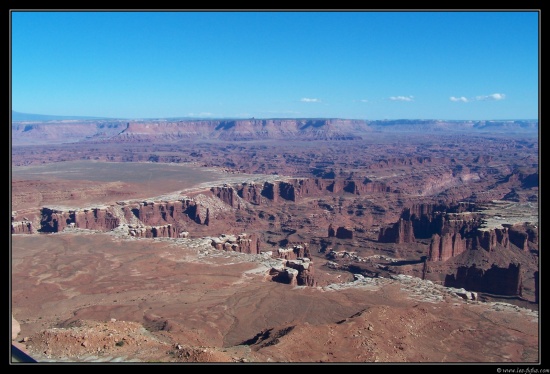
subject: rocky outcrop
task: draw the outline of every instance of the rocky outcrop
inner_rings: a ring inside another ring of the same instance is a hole
[[[71,210],[63,211],[55,209],[46,208],[42,208],[41,213],[41,227],[40,231],[49,233],[62,231],[68,227],[75,227],[84,229],[105,231],[109,231],[115,228],[119,225],[120,221],[108,208],[97,208],[77,210]]]
[[[537,230],[527,224],[523,225],[504,225],[494,228],[484,228],[482,214],[476,211],[475,205],[470,203],[461,203],[452,205],[438,204],[416,204],[411,207],[404,209],[398,222],[389,227],[382,227],[379,232],[378,241],[388,243],[411,243],[418,239],[431,238],[428,257],[428,261],[445,261],[462,253],[467,250],[476,250],[481,249],[490,252],[500,249],[509,249],[511,243],[526,252],[529,248],[528,243],[530,238],[535,239]]]
[[[412,221],[413,225],[414,234],[416,238],[430,238],[435,233],[442,234],[445,218],[449,221],[455,221],[458,215],[463,222],[466,215],[461,215],[461,213],[469,212],[473,212],[475,208],[475,204],[465,203],[460,203],[451,205],[441,204],[432,204],[423,203],[419,204],[414,204],[410,207],[404,209],[401,215],[401,218],[407,221]]]
[[[401,219],[390,227],[382,227],[379,232],[378,241],[384,243],[413,243],[415,240],[415,238],[412,221]]]
[[[170,224],[160,226],[137,226],[129,225],[128,232],[130,236],[145,238],[155,238],[159,237],[172,238],[178,238],[183,236],[179,234],[178,228]]]
[[[145,201],[138,203],[127,204],[122,207],[123,212],[126,220],[131,222],[134,217],[140,221],[145,225],[155,226],[169,223],[174,225],[182,221],[186,221],[189,219],[199,224],[206,224],[207,216],[207,210],[195,201],[191,199],[182,199],[184,200],[155,202],[153,201]]]
[[[343,226],[337,227],[336,231],[331,223],[328,228],[328,237],[335,237],[339,239],[353,239],[354,235],[354,228],[350,227]]]
[[[261,195],[266,197],[268,199],[274,201],[272,202],[277,202],[279,197],[279,183],[265,182],[262,191],[261,190]]]
[[[293,260],[288,260],[285,267],[294,269],[298,271],[297,278],[296,276],[297,285],[302,286],[308,286],[312,287],[316,286],[316,282],[314,276],[314,269],[313,264],[309,258],[306,257]]]
[[[314,276],[313,264],[309,258],[300,258],[293,260],[284,260],[278,265],[271,268],[268,273],[272,280],[276,282],[297,286],[316,286],[316,282]]]
[[[41,224],[41,232],[57,232],[63,230],[63,228],[67,226],[67,220],[69,219],[70,213],[47,208],[43,208],[41,211],[42,215]],[[68,222],[71,223],[71,221]]]
[[[501,249],[510,249],[511,243],[518,247],[524,251],[528,251],[528,236],[525,232],[508,230],[508,228],[481,229],[474,226],[467,230],[463,228],[459,230],[451,229],[445,226],[442,234],[433,234],[429,249],[428,261],[445,261],[452,257],[456,256],[467,250],[484,250],[488,252],[492,252]]]
[[[346,180],[336,179],[331,182],[327,188],[330,191],[334,193],[346,192],[358,195],[366,194],[371,193],[375,193],[390,192],[390,188],[383,183],[379,182],[373,182],[368,179],[365,179],[361,182],[353,180]]]
[[[512,173],[506,176],[503,183],[509,183],[520,182],[522,188],[530,188],[539,187],[539,173],[526,174],[516,170]]]
[[[120,222],[118,218],[114,216],[112,212],[108,210],[100,208],[94,208],[90,209],[85,209],[76,212],[72,212],[70,215],[73,219],[73,221],[77,227],[85,229],[90,229],[94,230],[97,229],[110,231],[118,226]]]
[[[369,166],[369,169],[381,169],[390,167],[403,166],[407,166],[434,165],[441,165],[450,164],[451,160],[446,157],[433,157],[426,156],[422,157],[393,157],[375,160],[376,162]]]
[[[23,220],[25,221],[12,221],[11,224],[11,233],[14,234],[32,234],[34,233],[34,229],[31,221]]]
[[[296,244],[291,247],[287,248],[279,248],[276,252],[278,258],[288,260],[294,260],[300,258],[311,258],[309,248],[306,242],[301,244]]]
[[[240,203],[239,205],[237,194],[233,187],[226,185],[222,187],[212,187],[211,190],[213,194],[225,203],[230,206],[236,208],[240,208]]]
[[[528,251],[529,247],[528,242],[529,244],[530,235],[524,227],[510,225],[508,231],[509,237],[509,241],[519,248],[524,251]],[[531,235],[532,241],[534,241],[535,237],[534,235]]]
[[[319,196],[323,195],[326,191],[330,191],[329,188],[332,182],[331,180],[316,178],[305,178],[301,179],[291,179],[290,182],[294,187],[294,194],[296,198],[301,197],[308,197]]]
[[[277,202],[281,199],[288,201],[296,202],[304,197],[315,197],[346,192],[358,195],[389,192],[389,188],[384,183],[378,182],[373,182],[367,179],[361,181],[337,179],[307,178],[291,178],[286,180],[266,182],[262,185],[247,183],[234,187],[230,187],[226,186],[213,188],[212,192],[229,205],[236,208],[234,192],[241,198],[246,201],[256,205],[261,205],[262,197],[273,202]]]
[[[510,263],[508,268],[503,268],[493,264],[490,268],[485,270],[476,266],[475,264],[469,267],[463,266],[458,268],[456,274],[450,274],[446,276],[444,285],[448,287],[463,288],[472,291],[485,292],[498,295],[519,296],[522,290],[522,282],[521,265]]]
[[[138,203],[133,203],[122,206],[122,210],[125,218],[128,222],[132,222],[134,218],[140,221],[143,225],[150,226],[163,226],[167,224],[171,224],[179,229],[187,222],[191,221],[201,225],[208,225],[209,217],[209,210],[192,199],[181,199],[183,200],[154,202],[155,201],[145,201]]]
[[[123,222],[140,222],[134,229],[136,237],[177,237],[179,233],[185,231],[185,226],[192,222],[201,225],[209,225],[210,218],[209,209],[191,198],[181,200],[173,201],[146,201],[135,203],[117,203],[118,206],[110,206],[86,209],[64,211],[59,209],[45,208],[41,209],[40,232],[50,233],[63,231],[66,227],[103,231],[113,230]]]
[[[509,237],[507,228],[500,229],[496,227],[495,229],[483,230],[476,230],[474,239],[472,242],[472,249],[483,249],[489,252],[495,251],[498,245],[505,248],[509,248]]]
[[[256,234],[243,233],[238,235],[231,235],[223,234],[217,238],[212,239],[212,246],[218,250],[231,251],[250,254],[260,254],[260,241]]]
[[[251,183],[243,183],[237,191],[238,196],[244,200],[252,204],[257,205],[261,204],[261,193],[262,189],[260,185],[255,184]]]
[[[285,267],[285,264],[281,264],[280,266],[275,266],[270,269],[268,273],[272,281],[291,285],[296,286],[297,282],[298,271],[294,269]]]
[[[342,227],[338,227],[336,231],[336,238],[343,239],[353,239],[354,233],[354,229],[350,227],[346,227],[340,226]]]
[[[366,264],[354,262],[355,263],[350,263],[341,267],[341,269],[347,270],[353,274],[358,274],[364,277],[375,278],[379,277],[380,273],[379,269],[374,268],[368,264]]]
[[[442,235],[434,234],[430,243],[428,257],[428,261],[445,261],[464,252],[467,248],[467,240],[463,238],[461,234],[448,232],[448,233]]]
[[[296,190],[293,184],[288,182],[281,182],[280,181],[278,191],[279,189],[279,194],[283,199],[295,202],[296,200]]]
[[[329,239],[331,237],[335,237],[336,233],[335,235],[336,232],[332,224],[330,224],[328,228],[328,235]]]

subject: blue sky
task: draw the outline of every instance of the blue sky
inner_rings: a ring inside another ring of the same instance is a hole
[[[539,11],[521,11],[487,11],[394,12],[366,11],[340,12],[135,12],[83,12],[13,11],[11,16],[12,110],[25,113],[125,118],[206,117],[306,118],[315,117],[368,119],[539,119]]]

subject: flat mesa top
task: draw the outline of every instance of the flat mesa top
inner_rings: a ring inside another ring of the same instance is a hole
[[[490,203],[485,204],[482,211],[485,221],[484,225],[479,229],[486,230],[505,227],[502,225],[511,225],[527,223],[538,225],[539,219],[539,209],[538,204],[529,202],[524,203],[499,200],[494,200]]]
[[[12,175],[14,179],[49,179],[53,178],[67,180],[85,180],[103,182],[114,182],[118,181],[127,183],[152,181],[159,178],[173,180],[189,186],[199,183],[215,180],[225,173],[213,168],[202,168],[198,165],[187,163],[183,164],[144,162],[109,162],[87,161],[66,161],[39,165],[23,166],[16,166],[12,168]]]
[[[201,167],[193,164],[157,163],[148,162],[138,163],[83,161],[70,161],[30,166],[17,166],[12,168],[12,210],[28,209],[46,206],[61,210],[72,210],[111,204],[117,201],[150,200],[175,200],[182,197],[181,193],[204,189],[223,184],[269,180],[280,177],[275,175],[255,175],[236,173],[229,173],[221,169]]]

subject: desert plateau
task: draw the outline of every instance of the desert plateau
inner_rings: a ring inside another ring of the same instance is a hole
[[[539,130],[537,121],[348,120],[318,119],[13,121],[11,129],[11,234],[10,238],[11,342],[40,363],[236,363],[259,364],[298,363],[446,363],[535,364],[540,362],[539,269]]]

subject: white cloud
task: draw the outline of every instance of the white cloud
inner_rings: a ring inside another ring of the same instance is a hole
[[[357,101],[361,102],[366,103],[369,101],[366,99],[361,99]]]
[[[451,96],[449,99],[454,102],[469,102],[469,100],[465,97],[464,96],[458,97]]]
[[[413,101],[414,96],[391,96],[389,99],[393,101]]]
[[[319,102],[322,100],[315,98],[303,98],[299,101],[304,102]]]
[[[494,93],[494,94],[479,96],[476,97],[476,100],[481,101],[495,101],[502,100],[505,98],[505,94],[498,93]]]

